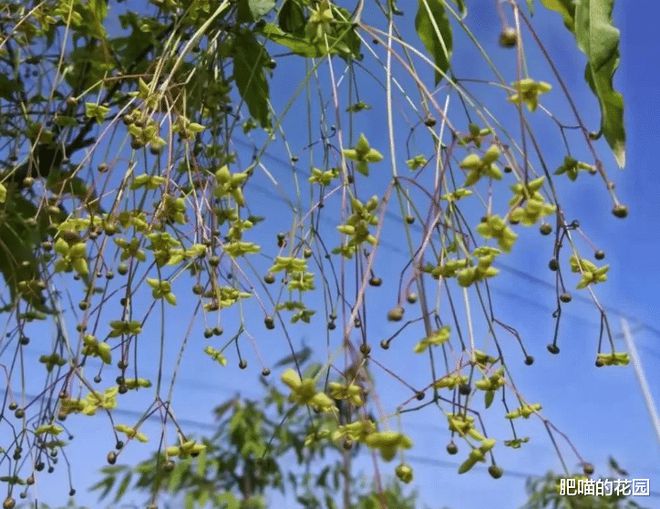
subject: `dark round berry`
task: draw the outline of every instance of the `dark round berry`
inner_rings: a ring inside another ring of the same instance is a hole
[[[529,355],[528,354],[525,358],[525,364],[529,366],[533,365],[535,360],[533,356]]]
[[[548,223],[543,223],[540,227],[540,233],[543,235],[548,235],[552,233],[552,226]]]
[[[271,316],[266,316],[264,320],[264,324],[267,329],[271,330],[275,328],[275,322],[273,317]]]
[[[628,215],[628,209],[625,205],[617,204],[612,210],[613,215],[618,218],[626,218]]]
[[[447,452],[451,455],[454,455],[458,453],[458,448],[456,444],[452,441],[446,447]]]
[[[261,375],[264,377],[266,377],[270,375],[271,374],[271,370],[268,368],[263,368],[261,372]]]
[[[564,303],[568,303],[571,302],[572,298],[571,294],[567,292],[563,292],[559,297],[560,301]]]
[[[463,383],[461,384],[460,384],[458,389],[460,394],[466,396],[470,394],[471,392],[471,385],[468,383]]]
[[[552,344],[547,345],[547,351],[554,355],[558,354],[560,350],[558,346],[554,343]]]
[[[241,359],[239,362],[239,368],[243,370],[247,368],[248,364],[246,360],[245,359]]]
[[[425,392],[421,391],[420,391],[416,393],[416,399],[420,401],[424,399],[425,397]]]
[[[589,476],[593,474],[595,470],[593,464],[589,463],[584,463],[582,467],[583,467],[583,471],[585,475]]]
[[[107,455],[106,459],[108,464],[113,465],[116,463],[117,459],[117,455],[115,451],[110,451]]]
[[[273,284],[275,281],[275,276],[271,273],[270,272],[266,274],[263,279],[266,284]]]
[[[405,311],[403,307],[399,305],[396,306],[387,312],[387,319],[390,321],[401,321],[403,317]]]
[[[408,216],[405,216],[405,222],[410,225],[411,223],[412,225],[415,221],[415,220],[414,216],[410,215],[406,215]]]
[[[369,279],[369,283],[371,286],[378,287],[382,285],[382,279],[378,277],[374,276]]]
[[[417,293],[413,292],[410,292],[406,297],[407,302],[411,304],[417,303],[418,297]]]
[[[388,350],[390,346],[390,342],[387,340],[381,340],[380,345],[382,349],[387,350]]]
[[[557,271],[559,268],[559,263],[557,259],[554,258],[549,261],[548,266],[551,271]]]
[[[503,473],[503,471],[499,466],[495,465],[491,465],[488,469],[489,474],[490,474],[493,479],[498,479],[502,477]]]
[[[506,48],[511,48],[515,47],[518,41],[518,35],[516,31],[513,27],[506,27],[501,31],[499,38],[499,43],[501,47]]]
[[[369,355],[371,351],[371,347],[367,344],[366,343],[362,343],[359,348],[360,351],[364,356],[368,356]]]
[[[602,250],[597,250],[596,252],[595,250],[594,256],[596,260],[603,260],[605,257],[605,252]]]

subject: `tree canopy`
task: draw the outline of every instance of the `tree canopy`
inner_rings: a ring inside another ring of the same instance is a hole
[[[481,464],[497,479],[507,470],[495,460],[499,449],[525,447],[527,419],[539,419],[561,458],[591,474],[594,466],[515,381],[515,366],[535,364],[515,324],[500,319],[490,285],[514,253],[546,251],[554,277],[555,325],[547,351],[560,354],[562,312],[579,291],[591,300],[602,325],[593,342],[594,361],[598,367],[627,365],[629,354],[616,350],[607,315],[595,292],[608,278],[606,257],[562,204],[574,182],[609,197],[614,218],[628,216],[607,173],[626,162],[623,99],[612,84],[619,62],[619,32],[612,22],[613,0],[470,1],[191,0],[46,0],[2,3],[0,11],[0,267],[5,286],[0,298],[6,325],[0,343],[0,374],[7,385],[0,409],[0,464],[6,472],[6,508],[27,495],[39,474],[64,466],[68,449],[83,446],[66,437],[89,416],[103,415],[114,447],[106,456],[112,467],[128,447],[150,447],[154,453],[140,479],[155,505],[168,472],[192,473],[194,458],[214,458],[222,474],[210,486],[195,476],[196,488],[217,488],[241,460],[243,476],[260,461],[266,477],[252,480],[250,494],[274,474],[278,447],[296,452],[301,466],[313,463],[315,451],[330,447],[346,461],[366,449],[387,475],[409,484],[415,476],[406,456],[414,445],[405,428],[405,413],[426,412],[452,432],[447,452],[460,455],[459,475]],[[177,376],[191,355],[201,373],[221,372],[240,389],[237,367],[264,380],[264,401],[232,401],[236,413],[213,441],[196,439],[176,411]],[[584,80],[565,76],[534,25],[540,16],[573,35],[575,56],[585,62]],[[256,431],[246,413],[274,403],[280,420]],[[575,87],[590,88],[595,102],[587,108],[573,99]],[[232,460],[217,442],[252,448]],[[160,422],[160,436],[148,437],[140,429],[153,418]],[[121,411],[125,404],[143,408],[139,416],[127,421]],[[184,477],[168,481],[172,493]],[[369,503],[387,505],[384,495]]]

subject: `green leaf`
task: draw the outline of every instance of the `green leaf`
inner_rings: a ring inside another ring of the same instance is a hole
[[[485,404],[485,408],[489,408],[492,404],[494,399],[494,391],[490,390],[485,392],[485,399],[484,397]]]
[[[614,0],[577,0],[575,11],[575,33],[578,45],[587,56],[588,62],[585,74],[585,78],[598,99],[601,111],[601,130],[612,150],[619,166],[625,166],[625,132],[623,114],[623,96],[613,88],[613,76],[619,64],[619,49],[620,31],[612,25],[612,12]]]
[[[452,29],[442,0],[419,0],[418,10],[415,20],[415,25],[417,33],[427,50],[433,58],[436,66],[441,72],[436,70],[435,77],[436,86],[442,79],[442,74],[447,72],[449,65],[452,52]]]
[[[271,127],[268,104],[269,98],[269,86],[263,68],[269,60],[268,55],[263,47],[250,32],[242,32],[235,38],[234,51],[234,76],[238,90],[243,100],[247,105],[251,116],[257,120],[263,128]]]
[[[303,8],[297,0],[286,0],[282,6],[278,16],[278,23],[280,28],[287,33],[299,35],[303,35],[306,22]]]
[[[572,32],[574,31],[574,22],[575,8],[573,0],[541,0],[541,3],[548,9],[559,13],[562,17],[567,28]]]
[[[264,16],[275,7],[275,0],[248,0],[249,9],[252,15],[256,20]]]
[[[130,484],[131,478],[131,472],[129,469],[125,475],[122,480],[119,486],[115,495],[114,502],[117,503],[123,496],[126,492]]]
[[[453,1],[457,6],[462,19],[464,19],[467,15],[467,8],[465,2],[465,0],[453,0]],[[527,0],[530,1],[532,0]]]
[[[1,183],[0,184],[0,203],[5,203],[7,195],[7,190],[5,186]]]

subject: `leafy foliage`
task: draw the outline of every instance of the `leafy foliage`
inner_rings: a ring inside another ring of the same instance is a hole
[[[489,283],[503,275],[496,266],[510,251],[526,249],[520,231],[533,226],[550,238],[557,299],[555,334],[547,350],[557,354],[562,307],[572,300],[565,286],[587,289],[602,323],[595,353],[596,366],[626,366],[627,353],[616,351],[606,314],[592,290],[606,280],[610,267],[588,260],[593,244],[563,207],[554,176],[574,182],[582,169],[601,177],[617,218],[627,216],[598,152],[599,146],[567,92],[568,118],[558,118],[549,108],[568,87],[554,65],[526,62],[524,44],[542,45],[531,19],[514,0],[501,9],[503,51],[509,51],[516,73],[500,71],[476,34],[464,0],[419,0],[409,16],[393,2],[333,2],[329,0],[155,0],[129,3],[101,0],[5,1],[0,7],[0,269],[6,288],[1,295],[7,331],[0,340],[0,366],[8,389],[0,409],[1,466],[8,469],[9,505],[16,490],[27,496],[39,472],[60,469],[69,444],[59,434],[95,415],[106,420],[117,445],[109,453],[100,495],[122,499],[130,488],[183,497],[183,506],[262,507],[267,489],[289,487],[306,507],[330,506],[341,489],[346,504],[414,506],[397,486],[356,491],[347,463],[359,449],[384,462],[403,484],[415,479],[405,455],[415,446],[397,417],[412,411],[438,412],[451,434],[468,445],[458,473],[487,462],[493,479],[503,475],[494,458],[500,444],[517,449],[529,441],[516,430],[529,418],[539,418],[549,432],[566,438],[516,386],[508,366],[521,353],[526,365],[534,363],[516,329],[497,318]],[[600,99],[601,131],[620,165],[624,163],[623,103],[611,84],[619,60],[619,34],[611,19],[613,0],[542,0],[545,7],[560,14],[587,58],[586,83]],[[207,370],[259,367],[264,378],[280,367],[277,379],[288,388],[288,399],[269,385],[264,401],[233,399],[218,410],[219,431],[211,438],[195,440],[178,420],[171,399],[184,358],[193,349]],[[162,430],[157,454],[136,469],[116,464],[125,447],[156,442],[143,431],[144,422],[158,416]],[[497,406],[511,423],[511,436],[490,438],[479,392],[488,411]],[[147,406],[134,423],[115,419],[131,396]],[[451,54],[468,42],[482,59],[466,69]],[[374,322],[403,322],[374,351]],[[377,388],[393,380],[397,387],[382,408]],[[314,331],[315,343],[307,351],[294,348],[307,329]],[[400,259],[376,260],[384,245],[396,249]],[[514,336],[519,353],[503,347],[502,333]],[[412,336],[404,356],[385,353]],[[551,154],[538,141],[554,135]],[[339,454],[343,463],[323,462],[324,455]],[[282,465],[286,456],[296,458],[294,470]],[[588,153],[593,160],[577,161],[572,153]],[[306,357],[320,362],[303,372]],[[503,105],[511,115],[492,116]],[[272,359],[288,351],[285,364]],[[426,69],[436,78],[426,84]]]

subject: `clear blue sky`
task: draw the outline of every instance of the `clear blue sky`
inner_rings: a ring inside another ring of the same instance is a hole
[[[630,208],[630,217],[624,221],[613,218],[606,192],[592,179],[562,188],[565,205],[606,254],[611,267],[609,283],[598,288],[598,296],[611,313],[611,324],[616,333],[620,332],[620,318],[628,315],[656,403],[660,397],[660,308],[657,293],[660,288],[660,270],[657,259],[660,247],[660,179],[657,175],[660,160],[660,47],[657,24],[660,14],[660,3],[653,0],[619,0],[614,18],[622,31],[622,61],[616,83],[625,95],[629,158],[625,171],[616,170],[604,144],[601,149],[622,201]],[[535,277],[535,281],[504,271],[505,278],[494,283],[497,310],[502,318],[518,327],[537,363],[531,369],[520,363],[512,369],[529,400],[544,402],[544,414],[572,439],[586,459],[594,463],[603,475],[608,454],[617,458],[633,477],[651,478],[651,489],[660,493],[660,450],[632,368],[596,369],[593,364],[598,330],[598,315],[593,308],[578,301],[567,307],[560,337],[561,355],[553,357],[544,350],[552,335],[552,290],[545,286],[554,281],[546,266],[551,253],[549,243],[543,251],[532,249],[507,257],[505,263]],[[498,463],[511,474],[495,482],[482,469],[461,477],[447,464],[457,461],[443,452],[449,435],[438,412],[414,414],[404,420],[415,442],[409,460],[416,470],[416,479],[422,501],[435,508],[443,505],[456,509],[518,507],[525,499],[523,474],[541,474],[561,466],[539,422],[524,423],[523,433],[532,436],[532,442],[519,451],[498,450]],[[174,402],[178,416],[201,423],[210,423],[212,406],[237,390],[238,369],[231,366],[220,372],[201,354],[202,344],[199,340],[185,357]],[[581,79],[584,62],[556,15],[539,12],[537,26],[563,74],[575,86],[574,95],[590,126],[597,127],[597,104]],[[82,487],[92,483],[112,443],[108,424],[101,416],[73,427],[77,438],[70,450],[80,501],[96,508],[95,496],[86,494]],[[500,30],[490,7],[476,7],[482,0],[468,1],[471,23],[485,39],[495,41]],[[66,500],[62,473],[45,480],[38,491],[48,503]],[[384,115],[375,107],[364,127],[370,138],[385,151]],[[387,280],[389,265],[401,266],[405,259],[386,243],[375,268]],[[287,78],[296,82],[299,77],[278,73],[271,86],[275,101],[288,99],[293,91]],[[297,130],[295,115],[285,125],[293,152],[301,152],[306,143],[306,129]],[[250,351],[251,377],[241,373],[240,384],[247,396],[258,396],[257,378],[259,370]],[[283,355],[283,339],[276,336],[264,336],[260,347],[271,361]],[[458,73],[471,71],[470,49],[458,47],[454,58]],[[145,456],[150,448],[132,445],[123,458],[126,463]],[[167,316],[172,331],[186,328],[181,312]],[[273,211],[283,206],[277,199],[262,194],[263,206]],[[373,330],[378,338],[392,332],[391,325],[374,323]],[[296,340],[314,343],[316,330],[301,330]],[[497,49],[496,60],[506,66],[513,53]],[[285,172],[274,159],[263,160],[272,172]],[[373,302],[374,308],[386,309],[394,303],[386,298]],[[521,246],[531,246],[537,234],[521,235]],[[637,501],[647,507],[660,507],[660,498]],[[144,432],[156,436],[160,427],[148,423]],[[421,377],[414,366],[410,366],[409,380]],[[407,397],[399,388],[392,387],[393,397]],[[549,139],[544,149],[550,153],[557,141]],[[505,427],[493,426],[493,433],[505,433]],[[141,410],[140,400],[133,400],[134,410]],[[372,100],[367,88],[363,100]],[[538,73],[533,77],[554,81]],[[282,158],[281,146],[273,154]]]

